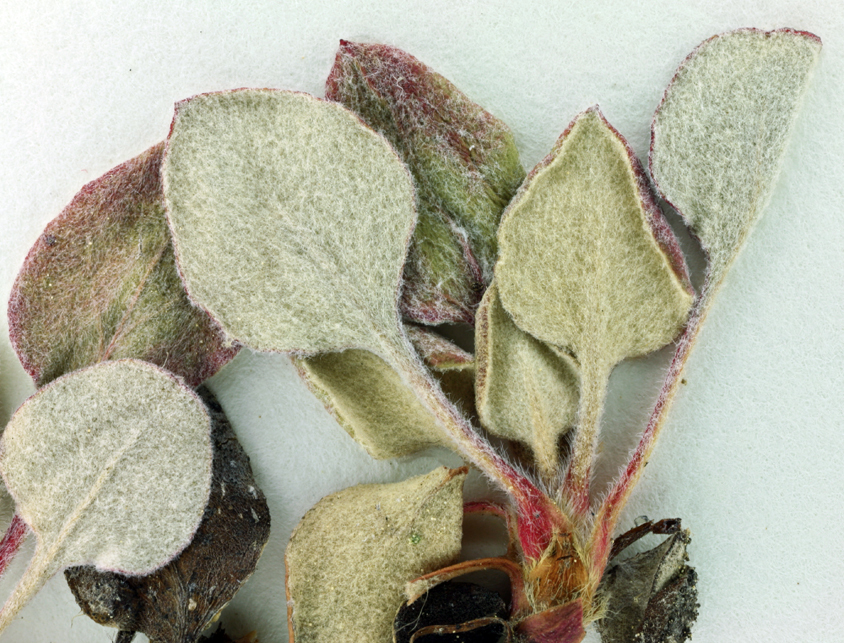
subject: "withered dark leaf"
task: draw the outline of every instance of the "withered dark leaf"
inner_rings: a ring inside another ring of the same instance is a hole
[[[686,549],[690,541],[689,532],[681,529],[679,519],[641,525],[616,539],[628,546],[648,533],[670,533],[669,537],[659,545],[649,550],[612,564],[607,570],[601,582],[600,594],[607,600],[607,615],[596,623],[604,643],[682,643],[691,637],[690,628],[697,616],[697,572],[686,564],[688,557]],[[622,553],[614,548],[613,556]]]
[[[153,643],[196,643],[203,631],[252,573],[270,533],[270,517],[265,497],[255,483],[248,458],[239,443],[220,405],[209,391],[202,386],[198,392],[205,402],[212,418],[214,447],[213,474],[211,496],[201,523],[191,544],[173,561],[153,574],[139,577],[99,571],[90,566],[70,567],[65,572],[65,577],[83,612],[98,623],[130,632],[144,632]],[[119,641],[130,641],[131,637],[121,634]]]
[[[463,643],[496,643],[504,636],[509,635],[509,626],[505,621],[509,612],[504,602],[496,592],[471,583],[449,581],[435,586],[424,595],[409,605],[405,603],[399,609],[394,622],[394,643],[450,643],[459,641]]]

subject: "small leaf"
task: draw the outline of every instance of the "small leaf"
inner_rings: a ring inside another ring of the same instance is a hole
[[[341,102],[389,140],[410,168],[417,191],[419,219],[405,270],[405,285],[402,301],[403,312],[410,320],[432,324],[453,321],[470,321],[485,286],[490,281],[496,254],[496,231],[502,212],[525,176],[510,129],[458,90],[453,84],[414,57],[393,46],[342,41],[326,85],[326,98]]]
[[[303,94],[274,90],[237,90],[194,97],[178,104],[162,171],[169,219],[179,266],[191,298],[206,308],[230,336],[257,350],[313,353],[350,348],[366,348],[383,354],[385,345],[402,345],[396,309],[402,267],[415,221],[412,184],[406,169],[388,143],[342,106]]]
[[[363,643],[383,643],[391,639],[396,612],[404,600],[404,586],[407,581],[453,562],[459,553],[462,533],[462,488],[467,469],[451,470],[440,468],[428,474],[395,484],[356,486],[324,498],[307,513],[293,533],[286,554],[288,611],[292,643],[325,643],[345,640]]]
[[[194,387],[210,376],[235,355],[238,350],[227,344],[218,326],[207,315],[189,302],[175,267],[173,252],[165,217],[159,172],[164,146],[162,142],[85,186],[67,207],[48,226],[29,253],[14,286],[9,304],[10,337],[20,360],[39,387],[61,375],[104,360],[131,357],[154,363],[180,376]]]
[[[684,563],[688,560],[686,549],[690,541],[689,533],[680,529],[676,520],[676,529],[664,542],[652,549],[611,565],[604,574],[599,591],[607,602],[606,616],[597,622],[603,643],[633,643],[639,641],[654,643],[681,643],[691,637],[690,629],[697,616],[696,571]]]
[[[743,29],[710,38],[689,55],[681,65],[667,89],[653,119],[650,169],[660,192],[685,218],[707,252],[715,282],[720,281],[770,197],[792,127],[821,47],[820,39],[809,33],[785,29],[768,32],[752,29]]]
[[[557,474],[559,461],[559,438],[573,426],[578,403],[579,376],[576,362],[562,352],[521,330],[500,303],[496,284],[494,281],[485,294],[477,313],[475,343],[477,363],[477,407],[483,426],[492,433],[508,439],[520,441],[530,446],[541,472],[550,480]]]
[[[201,402],[193,392],[160,368],[133,359],[101,363],[62,377],[39,390],[17,410],[3,433],[0,470],[21,516],[38,538],[31,563],[0,614],[0,632],[50,577],[66,566],[85,564],[130,574],[146,574],[166,564],[188,544],[199,524],[208,500],[211,476],[210,420]]]
[[[98,623],[125,630],[143,632],[154,643],[193,643],[200,640],[200,635],[252,574],[270,533],[270,518],[266,499],[254,480],[248,457],[240,445],[220,405],[206,388],[197,391],[205,403],[212,420],[213,458],[211,492],[202,520],[190,544],[171,562],[151,574],[143,576],[128,576],[87,566],[65,569],[65,578],[83,612]]]
[[[417,326],[405,325],[406,335],[449,399],[469,418],[475,417],[475,360],[473,355],[465,351],[455,344],[432,330]]]

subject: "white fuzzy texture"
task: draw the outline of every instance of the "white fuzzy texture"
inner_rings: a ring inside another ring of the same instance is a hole
[[[350,347],[380,349],[384,342],[399,343],[396,301],[407,246],[416,218],[411,177],[389,144],[339,104],[322,101],[305,94],[270,90],[240,90],[199,96],[178,105],[162,171],[167,206],[178,263],[191,298],[210,311],[232,337],[257,350],[314,353]]]
[[[689,56],[679,69],[654,117],[651,157],[651,171],[663,195],[686,219],[708,252],[715,281],[720,280],[770,198],[793,123],[821,48],[820,40],[806,34],[789,30],[770,32],[748,29],[717,36],[705,42]]]
[[[194,393],[162,369],[134,359],[107,362],[63,376],[43,388],[18,409],[3,434],[0,467],[8,489],[17,502],[17,510],[39,539],[32,562],[0,615],[0,630],[51,575],[68,565],[93,564],[99,568],[143,575],[167,563],[188,544],[200,521],[208,499],[211,477],[210,420],[202,404]]]

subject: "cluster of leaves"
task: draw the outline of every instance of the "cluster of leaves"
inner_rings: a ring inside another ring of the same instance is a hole
[[[642,167],[623,138],[594,107],[575,117],[544,160],[525,176],[510,129],[421,62],[394,47],[341,42],[324,100],[283,90],[238,90],[199,95],[178,104],[168,140],[89,185],[48,228],[28,257],[9,306],[12,340],[24,365],[43,388],[17,412],[5,434],[0,468],[19,509],[7,538],[11,550],[25,522],[39,539],[33,563],[0,616],[0,629],[43,580],[68,565],[66,576],[85,613],[99,622],[164,640],[193,641],[253,569],[268,534],[269,517],[243,454],[215,401],[199,398],[160,366],[195,386],[234,355],[235,346],[290,354],[306,381],[347,432],[375,457],[399,457],[434,444],[451,447],[506,492],[507,503],[462,503],[465,469],[436,471],[398,484],[357,486],[324,498],[301,520],[288,545],[286,588],[291,642],[517,640],[535,643],[577,643],[594,620],[606,642],[685,640],[696,614],[695,572],[685,565],[689,536],[676,521],[648,522],[613,540],[621,510],[648,459],[711,299],[770,194],[789,133],[821,43],[803,32],[743,30],[708,39],[682,63],[654,116],[649,172]],[[621,475],[598,503],[592,481],[608,381],[615,364],[675,341],[676,353],[650,420]],[[458,562],[463,515],[470,512],[490,513],[506,522],[511,544],[504,556]],[[703,289],[695,296],[677,240],[662,213],[652,186],[686,221],[709,257]],[[501,570],[511,581],[510,605],[452,579],[483,569]],[[445,338],[436,327],[451,321],[473,326],[474,355]],[[623,551],[647,532],[668,535],[658,548],[627,558]],[[125,512],[137,503],[149,514],[149,526]]]

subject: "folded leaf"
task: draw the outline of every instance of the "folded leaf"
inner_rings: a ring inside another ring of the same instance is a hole
[[[591,461],[595,450],[607,380],[614,365],[624,358],[647,354],[672,340],[683,329],[693,297],[678,244],[653,200],[641,168],[624,139],[607,122],[595,107],[577,117],[556,143],[550,155],[533,170],[505,214],[499,232],[500,258],[495,271],[501,301],[518,326],[538,338],[571,351],[582,368],[577,436],[567,478],[576,511],[586,512]]]
[[[126,631],[143,632],[154,643],[194,643],[200,640],[200,635],[252,574],[270,533],[270,518],[266,499],[254,480],[248,457],[239,443],[220,405],[206,388],[198,390],[211,416],[214,449],[210,497],[201,522],[190,544],[171,562],[148,576],[129,576],[109,571],[101,571],[91,566],[71,567],[63,573],[82,611],[96,622]]]
[[[191,298],[206,308],[230,336],[257,350],[312,353],[350,348],[366,348],[383,352],[383,344],[401,344],[396,308],[401,272],[416,217],[410,176],[388,143],[342,106],[303,94],[274,90],[238,90],[198,96],[178,103],[162,171],[168,212],[179,267]]]
[[[701,44],[681,65],[667,89],[653,119],[650,169],[660,192],[685,218],[709,255],[714,281],[719,282],[770,197],[793,123],[821,48],[821,40],[812,34],[786,29],[768,32],[752,29],[744,29],[713,37]]]
[[[356,486],[324,498],[306,514],[293,533],[286,554],[288,610],[291,643],[316,643],[342,641],[381,643],[391,640],[396,612],[404,600],[404,585],[409,580],[453,562],[459,553],[462,533],[462,488],[467,469],[451,470],[440,468],[428,474],[395,484]]]
[[[477,313],[475,331],[475,344],[477,365],[477,405],[482,424],[490,432],[505,438],[522,442],[530,446],[540,470],[547,479],[552,479],[558,471],[560,446],[559,439],[573,426],[578,403],[579,376],[576,362],[562,352],[521,330],[500,303],[496,284],[494,281],[485,294]]]
[[[496,254],[496,231],[502,212],[525,176],[511,132],[506,125],[466,97],[452,83],[406,52],[392,46],[342,41],[326,85],[326,98],[341,102],[389,140],[410,168],[416,188],[419,217],[406,268],[402,302],[404,315],[415,321],[434,324],[449,321],[470,321],[485,286],[490,281]]]
[[[14,286],[9,304],[10,338],[21,362],[39,387],[68,372],[109,359],[132,357],[155,363],[181,376],[194,387],[210,376],[238,352],[226,341],[220,329],[204,312],[190,304],[175,267],[173,252],[165,217],[159,172],[164,146],[162,142],[87,185],[45,230],[29,253]]]
[[[134,359],[101,363],[59,378],[36,393],[19,408],[4,431],[0,453],[0,468],[8,489],[17,502],[18,512],[38,538],[30,565],[0,613],[0,632],[50,577],[66,566],[85,564],[129,574],[146,574],[166,564],[190,542],[206,507],[211,481],[210,420],[198,396],[171,375],[154,366]]]

